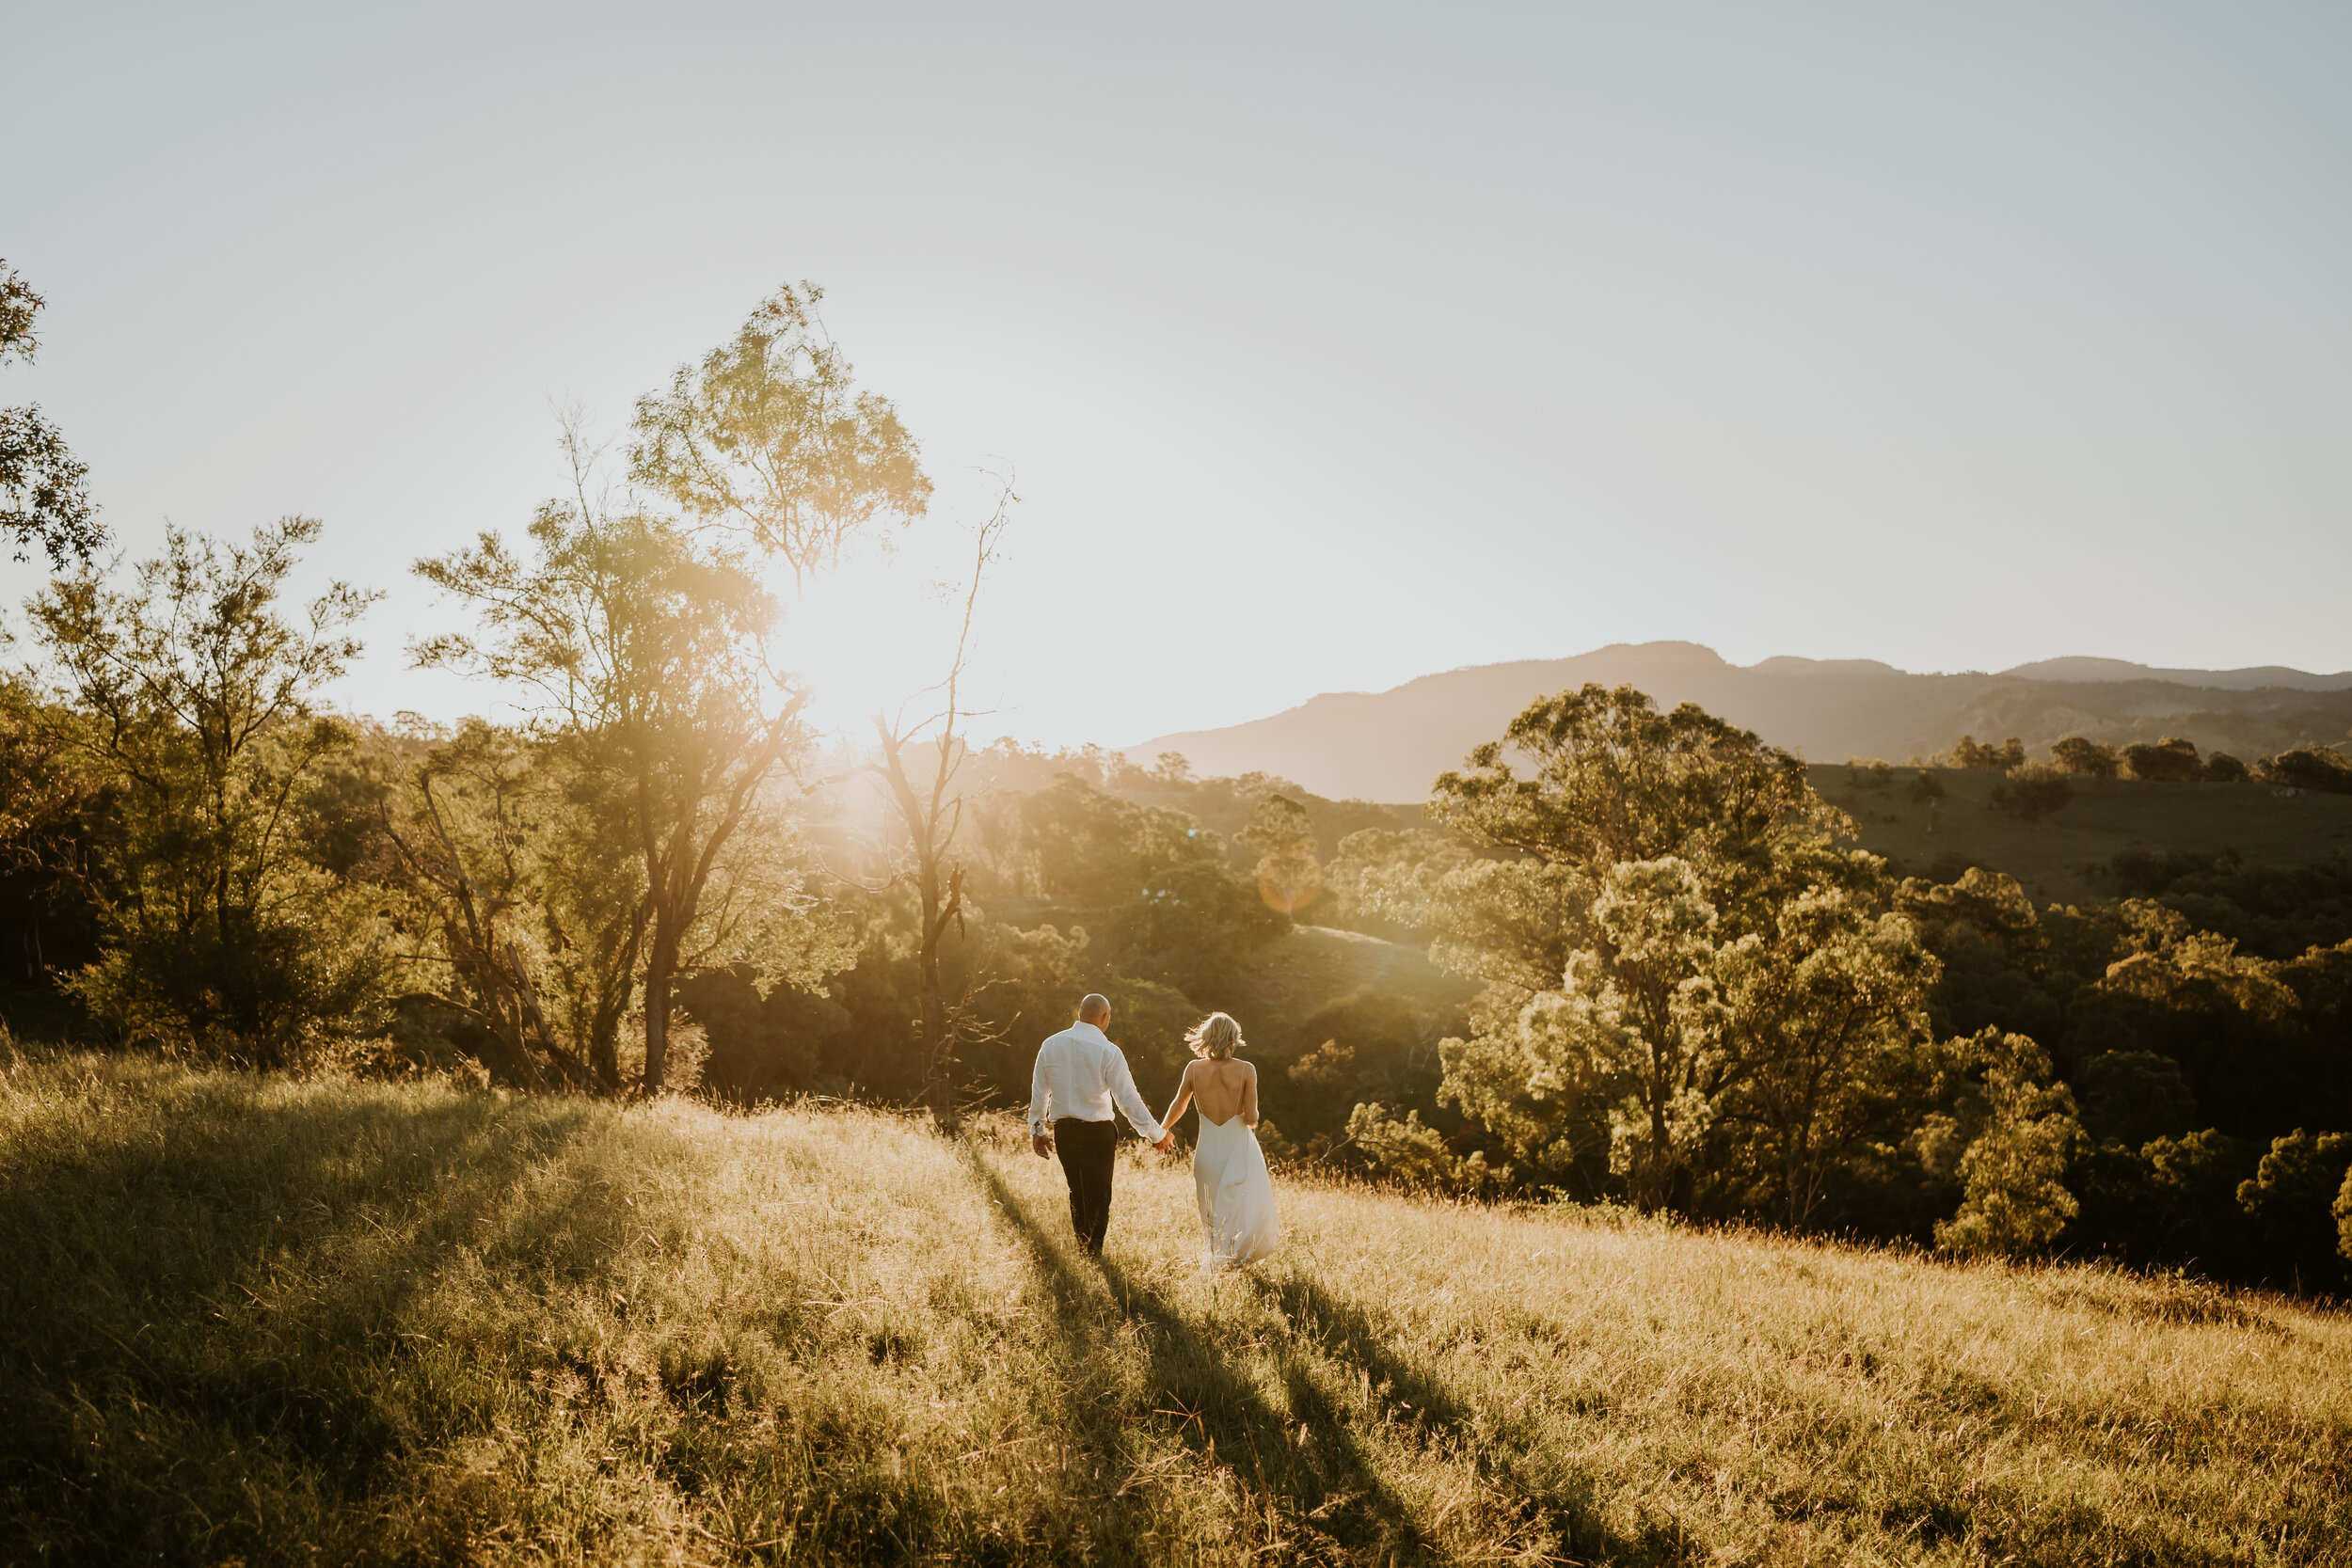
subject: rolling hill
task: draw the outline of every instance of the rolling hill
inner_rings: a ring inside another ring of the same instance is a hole
[[[2014,735],[2035,751],[2071,734],[2120,744],[2174,735],[2249,759],[2296,746],[2340,743],[2352,736],[2352,673],[2321,675],[2274,667],[2225,672],[2162,670],[2099,658],[2057,658],[1998,673],[1913,673],[1878,661],[1776,657],[1741,667],[1693,642],[1614,644],[1571,658],[1479,666],[1429,675],[1380,693],[1327,693],[1282,713],[1225,728],[1168,735],[1123,749],[1144,764],[1165,752],[1182,752],[1202,777],[1268,771],[1331,797],[1409,802],[1426,798],[1430,783],[1538,695],[1588,682],[1633,684],[1667,706],[1690,701],[1815,761],[1880,756],[1897,762],[1944,750],[1963,733],[1995,741]]]
[[[2352,1522],[2352,1326],[2337,1310],[2090,1267],[1959,1264],[1732,1229],[1687,1230],[1611,1210],[1466,1208],[1282,1173],[1283,1252],[1246,1272],[1202,1275],[1194,1181],[1181,1160],[1125,1155],[1106,1257],[1073,1246],[1060,1180],[1010,1123],[950,1140],[904,1117],[815,1104],[745,1117],[675,1099],[649,1106],[328,1078],[309,1082],[0,1046],[1,1562],[762,1562],[2113,1564],[2337,1563]]]

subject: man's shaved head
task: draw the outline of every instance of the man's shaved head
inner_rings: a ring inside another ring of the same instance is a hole
[[[1077,1016],[1081,1022],[1098,1023],[1109,1016],[1111,1008],[1107,997],[1098,993],[1089,993],[1080,1003]]]

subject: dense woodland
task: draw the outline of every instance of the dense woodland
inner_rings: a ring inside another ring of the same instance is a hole
[[[1148,1095],[1172,1091],[1185,1025],[1221,1006],[1251,1027],[1277,1156],[1476,1198],[1598,1204],[1991,1253],[2095,1256],[2323,1293],[2344,1290],[2352,1224],[2352,864],[2137,853],[2102,869],[2110,898],[2040,907],[1995,867],[1889,864],[1792,757],[1703,712],[1595,685],[1542,697],[1413,805],[1327,800],[1269,776],[1196,780],[1184,761],[975,742],[958,701],[961,646],[914,729],[882,727],[859,747],[821,746],[771,654],[781,611],[762,575],[785,564],[815,584],[847,544],[926,515],[931,487],[890,403],[859,388],[804,287],[784,291],[636,409],[619,490],[566,431],[576,483],[526,525],[416,567],[448,600],[450,631],[413,649],[418,663],[469,672],[523,716],[509,723],[362,721],[326,710],[319,693],[357,657],[370,587],[340,583],[299,604],[286,586],[321,525],[288,517],[235,542],[174,531],[157,559],[110,569],[78,538],[24,608],[19,663],[0,688],[0,1009],[14,1031],[272,1070],[434,1076],[510,1091],[617,1096],[687,1092],[744,1105],[815,1095],[925,1107],[943,1127],[1025,1099],[1030,1053],[1085,990],[1103,990]],[[1941,765],[2002,771],[1994,807],[2031,823],[2058,816],[2080,778],[2136,779],[2139,788],[2347,789],[2352,768],[2327,749],[2240,762],[2173,742],[2115,750],[2075,737],[2042,760],[1964,737]],[[1846,793],[1940,794],[1933,768],[1855,763]],[[1012,499],[973,531],[967,630]]]

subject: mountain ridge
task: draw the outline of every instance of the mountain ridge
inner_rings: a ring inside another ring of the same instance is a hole
[[[1510,719],[1539,695],[1589,682],[1635,685],[1666,707],[1689,701],[1817,762],[1861,754],[1899,761],[1946,749],[1963,733],[1995,741],[2015,735],[2034,751],[2074,733],[2120,745],[2172,734],[2249,758],[2295,746],[2337,744],[2352,737],[2352,671],[2326,675],[2271,665],[2225,672],[2163,669],[2085,656],[2042,660],[2001,672],[1913,673],[1872,659],[1819,660],[1783,655],[1740,667],[1698,642],[1616,643],[1566,658],[1517,660],[1434,673],[1380,692],[1326,692],[1281,712],[1232,725],[1170,734],[1121,749],[1141,763],[1176,751],[1202,776],[1266,771],[1325,795],[1391,800],[1421,800],[1438,771],[1457,766],[1473,745],[1499,737]]]

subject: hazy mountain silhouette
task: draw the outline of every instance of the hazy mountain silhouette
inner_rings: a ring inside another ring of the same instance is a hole
[[[2275,668],[2218,672],[2163,670],[2098,657],[2058,658],[1997,673],[1914,674],[1878,661],[1774,657],[1742,668],[1694,642],[1613,644],[1575,657],[1471,667],[1426,676],[1384,692],[1324,694],[1286,712],[1225,728],[1168,735],[1123,749],[1145,765],[1164,752],[1182,752],[1203,777],[1260,770],[1288,778],[1322,795],[1403,801],[1422,800],[1437,773],[1458,765],[1474,745],[1499,736],[1509,719],[1538,695],[1590,682],[1636,685],[1665,707],[1690,701],[1818,762],[1862,755],[1898,762],[1945,750],[1963,732],[1994,743],[2014,735],[2035,752],[2071,734],[2121,744],[2174,734],[2248,760],[2294,746],[2340,743],[2352,736],[2352,673],[2323,675]]]

